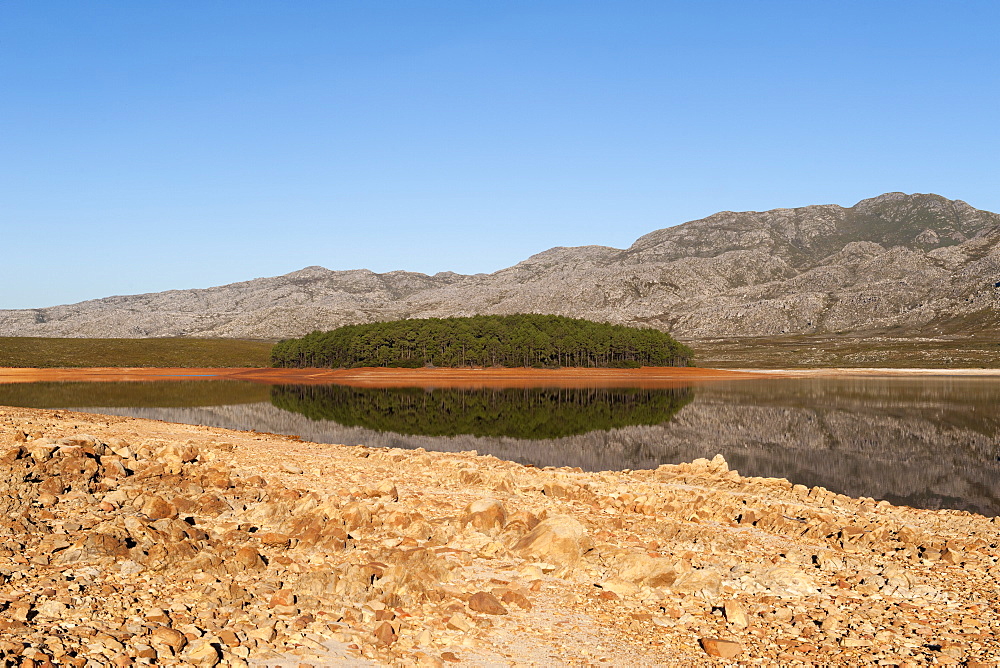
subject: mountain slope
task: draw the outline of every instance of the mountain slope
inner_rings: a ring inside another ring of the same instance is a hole
[[[400,318],[526,312],[549,313],[667,329],[684,338],[701,338],[837,332],[970,333],[1000,326],[1000,215],[932,194],[889,193],[848,207],[825,205],[757,212],[726,212],[646,234],[627,249],[593,246],[551,249],[493,274],[463,275],[445,272],[431,276],[401,271],[378,274],[366,270],[334,271],[314,266],[285,275],[211,288],[114,297],[49,308],[0,311],[0,335],[122,337],[177,336],[279,338],[351,323]]]

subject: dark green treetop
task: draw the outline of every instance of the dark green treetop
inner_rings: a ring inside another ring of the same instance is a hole
[[[344,326],[328,332],[315,331],[303,337],[279,341],[272,350],[271,360],[274,367],[315,367],[338,368],[367,367],[488,367],[492,366],[552,368],[564,366],[596,367],[685,366],[692,361],[692,351],[665,332],[552,315],[515,314],[465,317],[417,319]]]

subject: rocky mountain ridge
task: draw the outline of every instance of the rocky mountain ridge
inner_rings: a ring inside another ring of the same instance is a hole
[[[826,205],[756,212],[726,212],[648,233],[625,250],[602,246],[557,247],[532,256],[514,266],[489,274],[463,275],[445,271],[432,276],[403,270],[379,274],[366,270],[335,271],[313,266],[284,275],[210,288],[113,297],[48,308],[0,311],[0,336],[145,337],[176,336],[254,338],[282,338],[346,324],[403,318],[537,312],[656,327],[686,338],[705,338],[823,333],[972,334],[1000,326],[1000,215],[932,194],[887,193],[848,208]]]

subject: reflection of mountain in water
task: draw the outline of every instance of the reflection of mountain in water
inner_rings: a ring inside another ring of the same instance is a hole
[[[271,400],[277,408],[302,414],[311,419],[332,421],[344,426],[359,427],[405,435],[444,436],[470,435],[527,439],[549,439],[632,425],[653,425],[667,422],[693,398],[692,389],[572,388],[475,389],[363,388],[335,385],[277,385],[272,387]]]
[[[745,475],[783,477],[797,483],[821,486],[854,496],[869,496],[914,506],[961,508],[988,515],[1000,514],[1000,414],[1000,382],[987,380],[932,379],[774,380],[711,384],[699,387],[694,400],[665,425],[620,427],[559,438],[530,440],[502,437],[456,436],[444,437],[405,435],[309,419],[265,403],[180,409],[87,409],[94,411],[239,429],[295,434],[312,441],[451,451],[473,450],[536,466],[578,466],[587,470],[645,469],[720,453]]]

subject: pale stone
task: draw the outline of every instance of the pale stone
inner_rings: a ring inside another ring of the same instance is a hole
[[[512,550],[524,556],[539,558],[564,566],[575,564],[592,546],[592,542],[584,526],[574,518],[566,515],[555,515],[541,522],[531,531],[512,546]]]
[[[506,522],[507,514],[503,503],[495,499],[480,499],[466,506],[460,522],[464,525],[468,524],[481,531],[488,531],[494,528],[502,528]]]
[[[191,642],[184,650],[184,656],[187,661],[196,666],[214,666],[218,664],[221,658],[217,648],[202,637]]]
[[[746,628],[749,624],[749,618],[743,606],[737,601],[730,600],[725,602],[723,607],[725,616],[727,621],[734,626],[740,628]]]
[[[469,608],[474,611],[492,615],[505,615],[509,612],[493,594],[481,591],[472,595],[468,602]]]
[[[700,642],[705,652],[711,656],[727,659],[734,658],[743,652],[743,647],[739,642],[714,638],[702,638]]]

